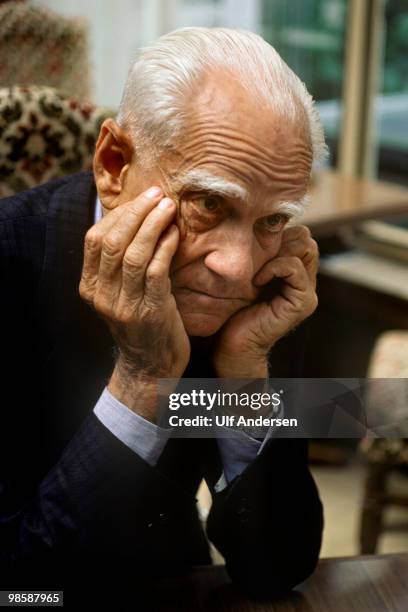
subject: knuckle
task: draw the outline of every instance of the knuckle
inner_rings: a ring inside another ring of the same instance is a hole
[[[305,252],[305,257],[306,255],[307,260],[318,260],[319,255],[319,251],[317,242],[313,239],[308,239],[307,242],[307,248]]]
[[[300,258],[296,256],[291,256],[289,258],[291,266],[297,270],[299,270],[304,267]]]
[[[143,258],[143,254],[140,248],[134,246],[132,249],[128,249],[125,253],[123,258],[123,262],[126,267],[133,268],[139,268],[142,266]]]
[[[85,246],[88,250],[92,252],[100,249],[102,242],[102,236],[100,231],[94,226],[88,230],[85,236]]]
[[[97,279],[92,275],[87,274],[84,269],[80,279],[79,286],[79,291],[81,295],[88,297],[93,297],[95,290]]]
[[[108,234],[103,240],[102,245],[102,249],[105,254],[112,257],[119,256],[121,252],[121,244],[120,239],[116,236],[110,235]]]
[[[311,231],[310,230],[308,226],[303,225],[301,226],[300,227],[300,237],[304,239],[307,239],[312,237]]]
[[[155,264],[157,265],[151,265],[147,268],[146,273],[146,279],[149,283],[150,282],[160,281],[163,275],[163,271],[162,266]]]

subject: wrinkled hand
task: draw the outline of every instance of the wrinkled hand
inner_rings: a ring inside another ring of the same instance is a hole
[[[178,246],[179,236],[178,228],[172,222],[177,206],[168,198],[162,199],[162,194],[152,197],[146,192],[130,202],[119,205],[88,231],[85,238],[84,264],[79,288],[81,297],[94,308],[107,324],[120,352],[108,389],[122,402],[131,407],[134,395],[140,392],[141,387],[135,388],[136,382],[153,385],[157,377],[180,377],[186,367],[190,356],[190,343],[171,291],[169,272],[171,260]],[[139,404],[143,404],[143,398],[139,398]]]
[[[220,331],[213,356],[213,362],[218,376],[237,378],[263,378],[267,376],[267,358],[269,350],[278,340],[315,311],[318,302],[316,291],[316,277],[318,265],[318,247],[306,226],[292,226],[283,232],[281,249],[275,258],[267,262],[254,278],[254,285],[265,286],[276,278],[283,279],[280,293],[269,300],[246,307],[231,317]]]

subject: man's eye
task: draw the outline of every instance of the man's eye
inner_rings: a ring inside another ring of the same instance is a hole
[[[270,232],[276,233],[280,231],[288,221],[288,217],[284,215],[280,214],[274,214],[264,218],[263,221],[263,226]]]
[[[220,204],[217,198],[212,196],[203,196],[194,198],[193,202],[200,212],[209,213],[213,213],[218,212],[219,208],[220,208]]]
[[[224,218],[225,214],[224,206],[220,197],[207,194],[196,193],[185,195],[181,200],[181,215],[186,225],[191,231],[200,232],[207,231],[217,225]]]

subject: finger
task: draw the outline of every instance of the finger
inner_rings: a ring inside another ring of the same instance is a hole
[[[277,257],[298,257],[304,263],[306,270],[313,285],[316,286],[316,278],[318,267],[319,257],[318,246],[316,242],[311,236],[310,230],[305,226],[295,226],[286,229],[283,233],[281,247]],[[255,276],[254,281],[255,285],[265,284],[271,280],[270,275],[268,278],[268,270],[271,270],[270,263],[270,259]]]
[[[303,225],[294,225],[288,227],[284,229],[282,236],[282,242],[285,242],[287,240],[295,240],[300,239],[311,238],[311,231],[307,226]]]
[[[275,278],[282,278],[292,288],[302,291],[306,291],[310,285],[310,281],[304,265],[298,257],[277,257],[266,264],[262,270],[257,275],[257,282],[253,284],[263,285]]]
[[[296,239],[285,242],[282,246],[279,252],[279,256],[286,257],[297,257],[303,262],[311,282],[315,284],[318,267],[319,257],[318,246],[315,240],[311,238],[304,239]]]
[[[152,258],[146,270],[145,279],[145,301],[149,302],[156,305],[163,303],[171,290],[171,285],[169,276],[171,262],[179,243],[179,231],[176,225],[172,224],[163,234],[158,243]]]
[[[99,283],[109,285],[113,278],[117,276],[122,266],[122,261],[127,248],[139,230],[146,217],[159,202],[162,197],[162,193],[159,187],[152,187],[132,201],[121,206],[121,214],[116,218],[116,222],[106,232],[103,238],[101,253],[100,257],[99,278]]]
[[[84,255],[79,291],[82,298],[90,304],[92,301],[94,291],[98,276],[103,238],[105,234],[116,222],[122,213],[118,207],[105,216],[88,230],[85,236],[84,243]]]
[[[164,198],[150,213],[143,222],[137,234],[126,250],[123,258],[122,273],[122,288],[124,295],[130,298],[144,291],[144,278],[146,270],[156,248],[161,235],[173,218],[176,210],[175,203],[169,198]]]

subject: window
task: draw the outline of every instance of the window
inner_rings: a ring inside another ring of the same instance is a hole
[[[408,4],[406,0],[388,0],[385,6],[384,23],[384,42],[382,74],[380,92],[377,97],[375,111],[376,117],[378,156],[377,172],[380,178],[408,184]]]
[[[337,156],[337,146],[341,123],[341,103],[343,83],[344,46],[347,6],[347,0],[290,0],[263,0],[262,34],[265,39],[272,44],[292,69],[305,83],[308,89],[317,101],[320,114],[325,128],[327,140],[331,151],[331,163],[335,165]]]

